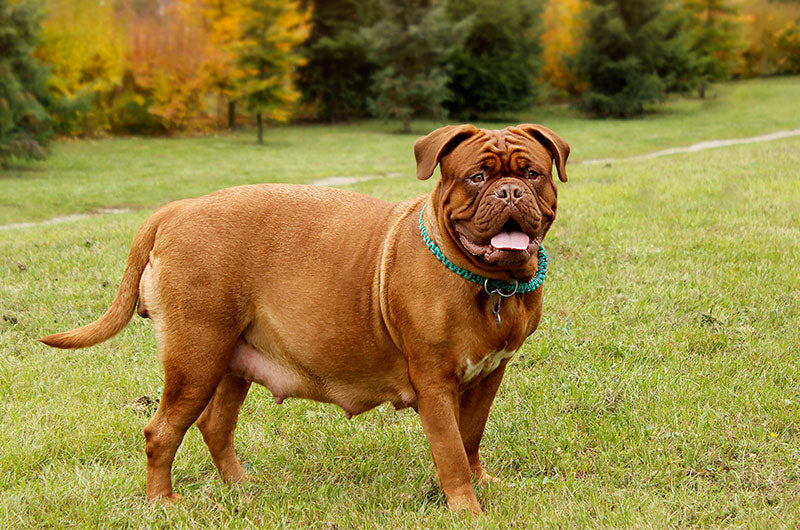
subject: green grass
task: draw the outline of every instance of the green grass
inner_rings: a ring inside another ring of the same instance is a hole
[[[104,208],[150,208],[179,198],[201,195],[223,187],[260,182],[308,182],[332,176],[414,176],[414,162],[410,149],[414,139],[443,123],[417,122],[413,135],[395,135],[396,123],[361,122],[347,125],[275,127],[267,132],[264,146],[257,146],[252,130],[205,138],[149,139],[133,138],[55,143],[51,158],[23,169],[0,172],[0,225]],[[572,144],[572,163],[595,158],[627,156],[719,138],[737,138],[800,127],[797,107],[798,76],[715,85],[707,99],[675,99],[641,120],[586,120],[565,106],[536,109],[507,117],[506,121],[477,124],[493,128],[526,122],[543,123],[564,136]]]
[[[349,421],[333,406],[293,399],[277,407],[266,390],[254,387],[245,403],[237,434],[237,450],[255,482],[230,488],[220,482],[197,429],[191,428],[175,460],[174,480],[185,502],[167,510],[144,501],[145,462],[142,431],[150,413],[133,404],[141,396],[158,396],[162,382],[150,323],[137,317],[118,337],[87,350],[59,351],[35,343],[33,338],[95,319],[112,300],[133,234],[155,205],[174,197],[196,195],[220,186],[268,179],[302,182],[333,175],[401,174],[396,178],[369,180],[348,187],[392,200],[407,199],[431,187],[413,179],[412,137],[388,134],[389,126],[366,123],[346,126],[280,128],[263,149],[241,136],[171,140],[128,139],[59,144],[52,158],[32,171],[1,176],[2,200],[22,206],[3,210],[7,222],[28,221],[106,206],[137,205],[145,209],[58,224],[0,230],[0,527],[350,528],[797,527],[800,522],[800,176],[800,137],[656,159],[569,167],[570,182],[560,185],[559,216],[548,238],[549,269],[542,324],[511,364],[493,409],[481,450],[487,470],[504,478],[504,485],[477,489],[486,513],[478,522],[448,512],[431,480],[434,466],[416,414],[383,406]],[[799,126],[784,106],[764,103],[772,95],[800,88],[798,77],[721,86],[711,102],[675,100],[665,111],[641,121],[588,122],[558,111],[537,120],[560,132],[573,145],[575,160],[635,154],[717,137],[739,137]],[[747,115],[748,129],[719,122]],[[27,181],[42,195],[24,198]]]

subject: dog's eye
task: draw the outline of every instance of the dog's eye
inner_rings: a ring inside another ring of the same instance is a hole
[[[537,170],[531,169],[527,169],[526,174],[527,178],[532,179],[537,179],[543,176],[542,173],[535,171]]]
[[[474,183],[480,183],[484,181],[485,180],[485,176],[483,172],[480,172],[468,177],[468,180]]]

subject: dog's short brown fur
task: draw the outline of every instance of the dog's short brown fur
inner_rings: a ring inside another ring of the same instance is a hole
[[[469,478],[471,473],[484,483],[492,479],[481,467],[477,449],[508,359],[537,327],[542,313],[542,288],[503,300],[501,309],[502,325],[497,328],[490,299],[481,287],[449,271],[424,244],[418,224],[423,205],[425,229],[447,257],[458,266],[490,278],[526,281],[537,271],[537,248],[556,216],[556,186],[552,176],[553,160],[562,181],[566,181],[567,143],[546,127],[525,124],[495,132],[464,125],[440,128],[414,143],[418,179],[428,179],[440,163],[442,177],[430,195],[397,205],[343,190],[293,185],[254,185],[225,189],[203,197],[169,203],[151,216],[135,236],[118,293],[109,310],[93,324],[40,339],[46,344],[62,348],[85,347],[110,338],[125,326],[135,309],[152,320],[165,373],[163,397],[154,416],[145,429],[147,462],[147,497],[169,502],[179,497],[172,490],[171,465],[186,430],[196,422],[224,481],[239,482],[247,478],[232,445],[239,410],[253,380],[269,388],[278,403],[291,396],[338,404],[348,415],[359,414],[385,401],[417,410],[432,450],[438,476],[450,508],[481,512]],[[527,234],[531,245],[524,249],[496,249],[489,241],[504,228]]]

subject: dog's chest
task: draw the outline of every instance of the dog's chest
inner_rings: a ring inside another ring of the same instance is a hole
[[[469,384],[488,375],[498,368],[503,360],[507,359],[513,356],[515,351],[498,350],[490,352],[477,360],[474,360],[468,356],[462,361],[461,366],[463,372],[461,379],[461,384]]]

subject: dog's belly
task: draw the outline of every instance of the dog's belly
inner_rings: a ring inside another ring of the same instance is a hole
[[[280,404],[285,399],[290,397],[303,398],[336,404],[344,410],[348,417],[362,413],[384,402],[390,402],[398,409],[409,407],[416,407],[416,396],[406,374],[398,370],[378,371],[367,378],[353,379],[355,378],[341,379],[330,373],[318,369],[313,373],[309,373],[300,366],[254,346],[245,340],[239,340],[229,367],[230,372],[265,387],[272,393],[276,403]]]

